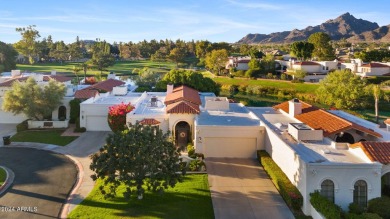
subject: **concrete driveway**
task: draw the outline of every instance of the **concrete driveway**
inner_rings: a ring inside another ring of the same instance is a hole
[[[4,165],[14,172],[15,176],[12,186],[0,197],[0,218],[57,218],[64,203],[75,182],[77,175],[77,171],[76,167],[72,161],[63,155],[58,154],[46,151],[27,148],[0,147],[0,165]]]
[[[12,135],[14,135],[16,132],[16,125],[18,124],[10,124],[0,123],[0,146],[3,146],[3,136]]]
[[[254,218],[261,219],[261,218],[268,219],[284,219],[295,218],[289,209],[264,170],[260,166],[258,161],[250,159],[220,158],[207,158],[206,161],[208,177],[215,217],[216,219],[241,218],[250,219]]]

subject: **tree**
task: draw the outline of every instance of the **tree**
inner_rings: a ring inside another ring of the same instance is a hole
[[[300,81],[304,79],[306,77],[307,73],[306,71],[302,70],[295,70],[289,74],[293,75],[293,78],[298,80]]]
[[[11,112],[15,114],[25,114],[28,118],[38,120],[42,120],[47,117],[50,117],[53,110],[54,110],[60,105],[62,100],[65,95],[66,90],[64,84],[61,83],[54,80],[50,80],[47,85],[42,86],[37,84],[37,83],[33,77],[29,77],[26,82],[13,82],[12,89],[7,91],[4,96],[4,101],[2,107],[4,111]]]
[[[379,100],[382,98],[388,101],[390,101],[390,96],[382,89],[386,86],[389,86],[390,84],[390,80],[386,81],[385,81],[380,84],[373,84],[371,85],[372,93],[374,98],[375,104],[375,113],[376,121],[378,124],[379,116]]]
[[[98,42],[93,45],[92,50],[92,58],[88,61],[90,66],[92,66],[100,71],[101,75],[103,70],[106,70],[106,68],[115,64],[115,62],[114,58],[110,53],[110,45],[104,41],[100,42]]]
[[[106,143],[100,151],[92,156],[92,162],[90,167],[95,173],[91,176],[94,181],[101,178],[103,185],[99,188],[105,198],[110,198],[115,197],[117,188],[122,185],[126,185],[123,194],[126,199],[130,199],[132,195],[136,195],[138,199],[142,199],[145,191],[144,187],[151,191],[161,193],[169,187],[173,187],[182,180],[182,175],[180,165],[179,153],[169,137],[169,133],[163,134],[162,130],[155,126],[143,126],[137,123],[124,132],[116,132],[108,136]]]
[[[295,55],[298,59],[302,60],[306,60],[310,58],[311,58],[314,49],[314,45],[312,43],[301,41],[297,42],[295,42],[291,44],[290,49],[294,56]]]
[[[249,53],[248,53],[251,57],[252,58],[258,59],[263,57],[264,56],[266,55],[261,51],[255,48],[251,48],[249,51]]]
[[[35,59],[38,54],[38,42],[35,40],[40,37],[39,33],[38,31],[34,29],[36,25],[29,25],[31,26],[20,28],[16,28],[16,31],[20,33],[22,37],[22,39],[16,43],[15,44],[14,46],[17,51],[21,54],[28,57],[29,63],[32,64],[35,62],[34,57]]]
[[[0,41],[0,72],[7,71],[11,71],[11,70],[16,68],[16,59],[17,53],[12,46],[11,46]]]
[[[205,63],[206,61],[206,67],[210,69],[215,73],[220,74],[221,69],[223,69],[228,59],[228,52],[224,49],[220,49],[222,50],[213,50],[210,54],[209,52],[206,56]]]
[[[158,73],[146,67],[138,71],[139,76],[136,80],[137,85],[140,87],[147,87],[151,88],[154,87],[160,78],[160,73]]]
[[[78,86],[80,83],[80,82],[79,78],[78,73],[83,70],[83,69],[82,65],[78,64],[79,65],[74,65],[71,70],[72,70],[72,71],[75,75],[76,76],[77,84]]]
[[[169,57],[168,55],[169,60],[170,60],[175,63],[177,67],[179,63],[183,61],[184,61],[185,55],[186,55],[185,53],[185,49],[181,47],[177,47],[173,49],[170,52]]]
[[[366,89],[366,81],[361,78],[350,71],[346,70],[337,70],[331,73],[330,73],[319,83],[319,87],[316,91],[317,96],[322,103],[339,108],[350,109],[366,106],[368,99],[368,93]]]
[[[311,34],[308,39],[308,42],[314,45],[313,56],[318,58],[318,60],[331,60],[335,59],[335,55],[332,47],[330,43],[331,38],[328,34],[321,32],[318,32]]]

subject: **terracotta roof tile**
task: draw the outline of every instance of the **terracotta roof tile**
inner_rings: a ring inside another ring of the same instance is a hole
[[[152,118],[146,118],[142,120],[139,122],[139,124],[144,125],[157,125],[161,123],[157,120]]]
[[[302,113],[294,117],[312,128],[318,130],[320,129],[324,131],[324,136],[326,137],[330,135],[345,131],[352,128],[369,134],[378,137],[382,137],[382,135],[372,130],[337,116],[331,113],[319,108],[306,103],[302,101],[300,101],[302,105]],[[289,105],[288,101],[287,101],[277,105],[273,107],[276,109],[279,109],[289,114]]]
[[[385,120],[384,123],[390,125],[390,118],[389,118]]]
[[[73,80],[71,79],[73,78],[69,77],[58,75],[44,75],[43,80],[46,81],[50,81],[48,80],[53,79],[59,82],[65,82]]]
[[[78,90],[76,91],[74,96],[76,97],[74,98],[81,99],[88,99],[92,97],[94,97],[100,93],[96,90],[82,89],[83,90]]]
[[[102,90],[107,92],[111,92],[115,86],[116,87],[124,84],[126,83],[120,80],[112,79],[107,79],[109,80],[102,81],[95,84],[85,89],[93,89]]]
[[[172,114],[199,114],[200,112],[199,105],[186,101],[183,100],[178,102],[172,103],[166,106],[166,112]]]
[[[319,63],[310,61],[301,61],[303,62],[297,62],[293,64],[295,65],[321,65]]]
[[[175,102],[184,100],[190,102],[194,104],[200,105],[202,103],[201,102],[198,91],[192,88],[185,86],[179,86],[181,87],[174,88],[172,92],[166,96],[165,101],[164,103],[167,105]]]
[[[376,161],[386,165],[390,163],[390,142],[377,142],[363,141],[350,145],[350,148],[356,148],[360,147],[371,161]]]
[[[364,67],[379,68],[390,68],[390,66],[385,64],[377,63],[367,63],[369,64],[365,64],[360,67]]]

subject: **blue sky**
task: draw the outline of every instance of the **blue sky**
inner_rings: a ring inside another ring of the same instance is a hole
[[[78,0],[54,1],[40,0],[36,1],[26,0],[0,0],[0,42],[13,43],[20,40],[20,35],[15,31],[15,27],[24,27],[30,25],[35,25],[42,38],[52,35],[54,41],[63,40],[67,43],[74,41],[77,35],[82,39],[94,39],[98,38],[111,42],[137,42],[141,40],[161,39],[206,40],[214,42],[235,42],[249,33],[267,33],[304,28],[309,25],[313,26],[334,18],[349,11],[354,17],[376,22],[381,26],[390,24],[390,2],[386,0],[357,1],[343,0],[331,0],[323,1],[319,0],[293,1],[279,0],[275,1],[243,0],[154,0],[133,1],[117,0],[106,1],[98,0]]]

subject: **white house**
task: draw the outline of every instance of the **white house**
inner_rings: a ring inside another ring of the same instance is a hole
[[[249,69],[248,63],[250,62],[251,58],[250,56],[242,56],[238,57],[229,57],[226,65],[226,69],[235,68],[237,69],[235,70],[243,70],[245,71]]]
[[[370,63],[361,65],[359,73],[359,75],[363,77],[372,76],[377,76],[390,75],[390,65],[386,63],[380,63],[372,62]]]

